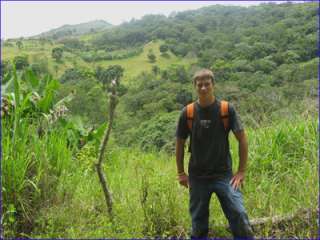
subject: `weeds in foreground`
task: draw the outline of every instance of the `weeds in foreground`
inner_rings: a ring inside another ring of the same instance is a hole
[[[31,237],[88,237],[92,238],[109,237],[113,238],[148,237],[169,237],[173,236],[188,237],[190,225],[190,218],[188,212],[188,191],[177,184],[174,157],[158,152],[144,153],[134,149],[126,149],[120,148],[113,144],[112,151],[107,154],[109,165],[104,169],[110,173],[108,181],[113,192],[115,206],[115,217],[113,225],[103,212],[104,205],[103,196],[96,178],[88,161],[95,155],[94,147],[87,146],[82,149],[75,162],[78,166],[74,172],[58,186],[71,189],[73,193],[68,196],[62,204],[47,207],[42,209],[37,217],[38,224]],[[317,204],[317,142],[317,123],[311,119],[305,120],[300,119],[295,122],[281,122],[272,128],[264,128],[254,131],[248,130],[250,146],[250,161],[246,179],[246,183],[243,189],[245,205],[250,219],[293,213],[302,208],[315,208]],[[295,218],[290,222],[278,227],[268,224],[257,230],[256,235],[263,237],[314,237],[315,231],[317,225],[314,213],[307,223],[302,216]],[[213,195],[210,212],[210,225],[213,237],[230,237],[231,235],[224,227],[227,223],[216,198]],[[237,146],[232,138],[232,154],[237,164],[236,154]]]

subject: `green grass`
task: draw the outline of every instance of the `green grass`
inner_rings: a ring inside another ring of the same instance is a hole
[[[154,41],[150,42],[143,47],[143,51],[140,55],[132,57],[126,59],[116,60],[100,61],[91,63],[87,63],[75,54],[68,52],[63,53],[62,63],[57,63],[51,56],[51,52],[53,48],[63,46],[58,44],[51,45],[47,43],[43,46],[36,44],[31,41],[23,41],[24,46],[20,51],[15,44],[11,47],[4,46],[2,60],[13,60],[14,56],[24,55],[28,55],[29,62],[32,63],[40,59],[47,59],[50,73],[57,77],[60,77],[66,69],[76,66],[92,70],[98,66],[107,67],[111,65],[120,65],[125,69],[124,76],[122,80],[124,83],[128,83],[130,79],[135,77],[143,71],[151,72],[152,66],[157,65],[161,70],[175,64],[184,65],[189,65],[197,60],[196,59],[188,58],[181,58],[177,57],[171,53],[168,53],[169,57],[162,57],[158,47],[163,43],[160,41]],[[156,63],[150,63],[147,56],[150,49],[156,56]]]
[[[39,138],[37,132],[38,128],[36,125],[32,125],[27,121],[21,120],[13,138],[12,131],[12,124],[6,119],[2,121],[3,136],[2,141],[3,147],[2,172],[3,210],[4,214],[3,221],[6,236],[16,236],[17,232],[26,232],[31,230],[34,223],[34,216],[40,208],[54,201],[55,191],[56,187],[61,180],[61,175],[65,176],[65,172],[71,170],[70,165],[72,158],[72,152],[67,146],[67,138],[66,133],[61,129],[57,131],[53,131]]]
[[[57,194],[66,195],[63,202],[42,208],[37,217],[37,226],[30,237],[97,238],[108,237],[112,238],[149,237],[159,236],[163,237],[176,236],[187,237],[190,227],[190,218],[188,212],[188,190],[179,186],[176,179],[176,170],[174,156],[163,153],[144,153],[136,149],[123,149],[110,144],[105,165],[105,172],[113,194],[115,219],[113,224],[108,218],[102,191],[92,164],[95,160],[95,154],[94,149],[88,146],[81,151],[75,160],[77,167],[72,171],[66,172],[67,176],[59,185]],[[318,179],[317,174],[317,122],[313,119],[300,119],[294,122],[282,121],[275,123],[272,127],[255,130],[248,130],[250,149],[250,157],[245,186],[243,190],[245,205],[250,219],[292,213],[302,208],[316,208],[317,204]],[[287,228],[277,232],[269,224],[255,234],[261,237],[314,237],[311,231],[317,229],[315,215],[311,223],[306,226],[300,224],[302,220],[298,218]],[[210,211],[210,226],[214,232],[212,236],[219,237],[232,237],[229,233],[218,227],[227,223],[217,199],[213,196]],[[232,142],[232,154],[237,167],[237,147],[233,137]]]
[[[164,69],[174,64],[184,65],[188,65],[196,61],[194,60],[196,59],[180,58],[177,57],[171,53],[168,54],[169,58],[162,57],[158,47],[162,44],[160,41],[155,42],[153,41],[145,45],[143,49],[143,53],[138,56],[126,59],[121,60],[101,61],[99,64],[106,67],[112,65],[118,64],[122,66],[125,70],[123,80],[125,82],[129,81],[130,78],[133,78],[143,71],[150,72],[153,66],[157,65],[160,69]],[[156,63],[150,63],[148,59],[147,54],[151,49],[156,56]]]

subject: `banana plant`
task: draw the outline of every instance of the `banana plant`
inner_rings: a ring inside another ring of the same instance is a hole
[[[2,118],[13,113],[9,111],[13,109],[16,125],[21,120],[20,117],[29,119],[30,120],[36,120],[42,117],[51,118],[47,116],[53,116],[55,117],[63,115],[67,112],[66,104],[72,100],[73,95],[71,94],[56,102],[55,97],[55,92],[60,88],[60,84],[57,80],[53,79],[51,75],[47,75],[41,80],[33,73],[31,69],[28,69],[23,72],[17,72],[14,68],[12,73],[6,75],[4,80],[5,84],[1,85],[2,91],[2,100],[1,112]]]

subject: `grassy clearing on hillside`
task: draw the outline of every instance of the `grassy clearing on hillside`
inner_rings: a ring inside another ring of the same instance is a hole
[[[23,46],[20,50],[13,42],[13,46],[7,47],[9,46],[4,46],[2,53],[2,61],[12,61],[17,56],[28,56],[29,65],[30,64],[41,61],[47,62],[49,72],[56,77],[58,77],[62,75],[66,69],[73,67],[75,65],[74,63],[78,61],[77,57],[72,54],[68,52],[64,52],[63,55],[62,61],[58,63],[52,58],[52,49],[56,47],[64,47],[60,44],[53,44],[45,43],[41,45],[39,42],[32,40],[28,41],[23,41]]]
[[[58,44],[52,45],[48,43],[41,44],[37,41],[31,40],[29,41],[22,41],[23,45],[21,49],[20,49],[16,46],[15,42],[12,42],[12,46],[4,46],[2,50],[2,60],[6,61],[7,60],[14,60],[12,59],[16,56],[23,55],[28,55],[31,59],[28,60],[32,60],[32,56],[37,54],[41,55],[45,57],[51,58],[51,52],[54,47],[62,47],[62,45],[56,45]]]
[[[161,56],[159,49],[162,42],[158,41],[154,41],[149,43],[144,46],[143,53],[138,56],[127,59],[122,60],[102,61],[100,65],[108,67],[106,66],[117,64],[121,65],[125,70],[123,80],[126,84],[128,80],[136,76],[143,71],[149,72],[152,70],[152,66],[157,66],[161,69],[164,69],[174,64],[184,65],[188,65],[196,61],[195,59],[181,58],[183,59],[177,57],[171,53],[167,54],[170,56],[168,58]],[[155,54],[156,58],[156,63],[150,63],[147,56],[150,50]]]
[[[114,208],[115,218],[113,224],[108,220],[104,198],[93,165],[95,158],[94,148],[86,147],[77,155],[74,163],[77,167],[70,171],[64,173],[68,175],[58,185],[56,193],[57,202],[40,210],[36,220],[36,228],[30,236],[34,238],[58,237],[69,238],[102,238],[161,237],[177,236],[188,237],[190,226],[190,218],[188,212],[188,190],[179,186],[176,180],[176,170],[174,157],[163,153],[143,153],[138,150],[117,148],[113,143],[109,148],[105,166],[105,170],[114,198]],[[248,131],[250,152],[249,163],[245,186],[243,190],[245,205],[250,219],[292,213],[301,208],[316,208],[317,204],[318,179],[317,174],[317,122],[313,119],[298,119],[294,122],[284,121],[278,122],[271,127]],[[256,232],[256,236],[263,237],[298,237],[308,238],[316,236],[317,229],[316,216],[312,216],[311,222],[306,223],[301,219],[297,219],[287,228],[278,230],[268,225]],[[218,227],[227,223],[216,198],[212,197],[210,226],[213,230],[212,237],[231,237],[230,233]],[[237,145],[233,137],[231,141],[235,169],[237,164]]]
[[[142,54],[130,58],[118,60],[99,61],[97,62],[88,63],[83,60],[76,54],[65,52],[63,54],[62,63],[57,63],[51,56],[51,52],[54,47],[62,47],[62,45],[51,45],[47,43],[41,46],[40,44],[37,45],[32,43],[32,41],[23,41],[24,47],[20,50],[14,43],[12,47],[4,47],[2,54],[3,56],[3,60],[13,60],[14,56],[28,55],[29,62],[32,63],[39,59],[45,59],[48,61],[49,71],[51,73],[56,77],[60,77],[66,69],[71,68],[76,66],[82,68],[93,70],[98,66],[105,67],[112,65],[120,65],[125,69],[122,81],[126,84],[130,78],[134,78],[143,71],[150,72],[153,66],[158,66],[161,70],[175,64],[184,65],[188,65],[195,62],[197,59],[187,58],[179,58],[171,53],[169,52],[167,57],[162,57],[158,47],[164,42],[158,41],[154,41],[150,42],[144,46]],[[156,63],[150,63],[147,56],[150,50],[156,55]]]

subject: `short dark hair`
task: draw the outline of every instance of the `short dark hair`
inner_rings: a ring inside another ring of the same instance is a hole
[[[193,84],[196,84],[196,81],[200,79],[203,79],[210,78],[213,84],[214,84],[215,80],[214,79],[214,75],[212,71],[208,69],[202,69],[198,71],[194,74],[193,79]]]

